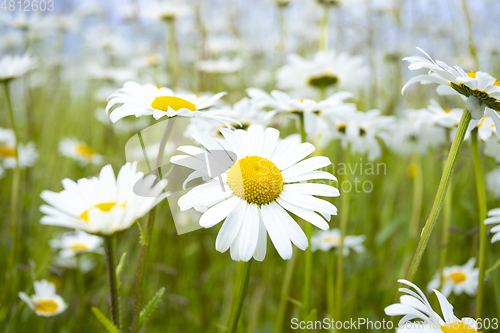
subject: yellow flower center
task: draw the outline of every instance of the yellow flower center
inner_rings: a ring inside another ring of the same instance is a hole
[[[455,284],[460,283],[465,281],[467,277],[466,276],[464,273],[460,272],[454,272],[449,275],[444,277],[443,280],[446,281],[450,280],[451,278]]]
[[[441,326],[441,330],[445,333],[467,333],[478,332],[477,330],[472,328],[468,325],[463,322],[459,321],[461,322],[457,322],[447,325]]]
[[[109,202],[107,203],[102,203],[95,205],[91,207],[85,211],[79,216],[80,218],[81,219],[87,222],[88,222],[88,212],[93,209],[96,208],[102,211],[103,212],[107,212],[111,211],[111,209],[117,205],[119,205],[115,202]],[[124,205],[120,205],[123,207],[124,207]]]
[[[58,308],[58,304],[55,302],[51,300],[41,300],[35,303],[34,304],[34,310],[37,312],[48,313],[52,313],[56,312]]]
[[[472,70],[469,71],[471,72],[467,73],[467,75],[471,78],[476,78],[476,73]],[[500,83],[496,78],[495,81],[493,85],[500,86]]]
[[[450,112],[451,114],[451,109],[443,109],[445,113],[449,114]]]
[[[88,146],[84,144],[79,144],[81,143],[77,144],[75,148],[78,155],[82,156],[86,158],[90,158],[95,154],[95,150]]]
[[[324,243],[330,244],[334,243],[332,244],[339,244],[341,239],[339,238],[341,237],[328,236],[330,237],[325,237],[323,240]]]
[[[76,243],[69,246],[69,248],[75,253],[77,252],[88,251],[88,247],[85,244],[81,243]]]
[[[180,109],[185,108],[192,111],[197,111],[196,105],[184,99],[178,97],[170,96],[160,96],[155,98],[151,105],[152,108],[163,111],[168,111],[169,107],[176,111]]]
[[[418,169],[416,165],[414,164],[412,164],[407,167],[406,172],[407,176],[412,179],[416,177],[418,173]]]
[[[308,84],[318,88],[325,88],[338,82],[338,77],[332,74],[328,73],[324,74],[326,75],[316,76],[318,77],[312,77],[308,79]]]
[[[239,198],[245,200],[249,203],[254,203],[260,205],[269,203],[275,200],[279,195],[283,188],[283,178],[281,173],[274,163],[267,159],[257,156],[248,156],[239,160],[229,169],[227,181],[229,186],[235,195]]]
[[[4,145],[0,146],[0,157],[7,158],[11,158],[16,157],[17,153],[16,154],[16,150],[14,147],[6,146],[8,145]]]

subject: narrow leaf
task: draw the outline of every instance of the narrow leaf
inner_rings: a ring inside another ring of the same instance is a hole
[[[116,275],[118,288],[120,286],[121,282],[120,276],[123,269],[124,264],[127,252],[124,252],[122,255],[116,268]]]
[[[140,313],[138,328],[138,330],[140,330],[145,322],[148,320],[156,308],[164,293],[165,289],[166,288],[162,287],[158,291]]]
[[[139,228],[141,236],[140,240],[141,244],[148,245],[147,242],[145,235],[143,231],[140,223],[138,221],[137,224]]]
[[[96,317],[105,327],[110,333],[119,333],[119,331],[117,327],[96,307],[92,307],[92,311]]]

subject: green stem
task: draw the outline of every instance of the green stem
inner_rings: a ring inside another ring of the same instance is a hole
[[[444,201],[443,212],[443,224],[441,246],[443,246],[441,251],[440,266],[440,286],[439,290],[441,290],[445,265],[446,265],[448,251],[449,235],[450,235],[449,230],[450,223],[451,219],[452,197],[452,189],[447,191]],[[452,186],[451,179],[450,180],[450,187]],[[443,166],[444,168],[444,161]]]
[[[334,300],[334,290],[335,286],[334,284],[335,264],[334,260],[335,256],[333,253],[327,252],[327,308],[329,316],[333,316],[334,312],[335,305]]]
[[[312,264],[312,253],[311,248],[309,245],[305,251],[305,265],[303,293],[303,306],[302,310],[304,316],[308,316],[310,311],[311,293]],[[300,133],[302,142],[306,142],[305,122],[303,113],[299,113],[300,123]],[[304,227],[305,234],[309,242],[310,242],[312,234],[312,225],[306,221]]]
[[[347,224],[349,218],[350,200],[350,190],[342,193],[341,198],[340,223],[340,243],[339,248],[337,265],[336,288],[335,295],[336,293],[336,304],[335,308],[334,319],[337,321],[341,320],[342,296],[343,285],[344,265],[344,257],[343,253],[344,249],[344,239],[346,234],[346,230]],[[349,146],[345,151],[345,165],[349,168],[351,157],[350,150]],[[343,182],[340,186],[341,191],[344,182],[349,182],[350,178],[350,175],[347,170]]]
[[[462,116],[450,150],[435,198],[429,217],[427,220],[421,235],[419,242],[409,269],[407,273],[406,280],[413,281],[423,255],[440,211],[455,165],[459,153],[469,124],[471,120],[471,115],[469,111],[465,109]]]
[[[15,138],[15,154],[16,164],[14,168],[11,190],[11,204],[10,208],[11,212],[9,225],[12,235],[12,249],[10,252],[8,266],[8,273],[6,281],[3,287],[4,291],[2,299],[2,304],[5,304],[8,296],[8,292],[11,290],[10,285],[12,282],[13,276],[15,273],[15,267],[16,259],[19,247],[18,240],[19,242],[18,231],[18,206],[21,172],[19,162],[19,133],[15,124],[14,115],[8,83],[8,81],[4,81],[4,85],[11,123]]]
[[[330,5],[326,3],[324,4],[323,5],[323,16],[321,22],[321,30],[320,43],[319,47],[320,51],[327,51],[328,47],[328,29],[329,13]]]
[[[114,240],[112,236],[108,236],[104,238],[108,275],[108,280],[110,292],[111,308],[111,318],[113,323],[121,330],[120,319],[120,312],[118,292],[116,273],[115,251],[115,247]]]
[[[284,323],[288,301],[288,296],[290,292],[291,282],[293,274],[297,256],[297,251],[294,251],[291,259],[287,263],[281,291],[281,294],[277,319],[275,333],[279,333],[283,332]]]
[[[478,145],[478,131],[477,128],[471,132],[473,159],[476,182],[476,187],[479,211],[480,238],[479,257],[479,281],[476,299],[476,318],[480,318],[482,315],[482,309],[484,293],[485,268],[486,262],[485,258],[486,254],[487,234],[487,229],[484,220],[486,219],[487,209],[484,181]]]
[[[251,259],[243,264],[243,269],[241,273],[241,277],[240,284],[237,296],[233,304],[233,308],[228,324],[228,332],[232,333],[236,332],[240,315],[242,311],[244,301],[248,287],[248,282],[249,282],[252,259]]]
[[[142,245],[138,268],[136,276],[134,299],[134,310],[130,332],[136,332],[139,322],[139,316],[142,298],[142,284],[147,264],[147,261],[151,245],[156,213],[156,206],[149,211],[146,232],[146,242]],[[163,158],[165,147],[169,137],[173,129],[174,118],[168,119],[166,128],[161,140],[158,153],[156,160],[155,171],[156,179],[154,185],[161,177],[160,168]],[[142,141],[142,136],[139,137]]]

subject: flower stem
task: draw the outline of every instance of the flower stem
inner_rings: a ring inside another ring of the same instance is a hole
[[[328,313],[330,317],[333,316],[335,306],[334,297],[335,279],[334,281],[335,268],[335,264],[334,259],[335,257],[333,253],[327,252],[327,307]]]
[[[484,221],[486,219],[487,209],[483,174],[480,157],[478,146],[478,131],[476,127],[471,134],[474,170],[475,170],[476,187],[479,211],[480,238],[479,255],[479,281],[476,299],[476,318],[481,318],[482,314],[482,306],[484,294],[485,266],[486,247],[487,241],[487,230]]]
[[[251,259],[243,264],[243,268],[241,273],[241,277],[239,289],[233,304],[232,312],[228,324],[228,332],[232,333],[236,332],[240,315],[242,311],[244,301],[248,287],[248,282],[249,282],[252,259]]]
[[[447,191],[444,201],[443,212],[443,218],[442,235],[441,246],[443,247],[441,251],[440,264],[440,283],[439,290],[441,290],[444,273],[444,268],[446,264],[448,251],[449,235],[450,235],[449,228],[451,219],[452,197],[452,191],[451,189]],[[452,187],[451,178],[449,187]],[[444,168],[444,161],[443,166]]]
[[[344,265],[344,240],[346,232],[347,222],[349,218],[350,200],[350,190],[342,193],[341,197],[340,224],[340,242],[338,254],[337,268],[336,285],[336,303],[334,315],[334,319],[337,321],[341,320],[342,296],[343,283]],[[349,147],[347,147],[345,151],[345,165],[348,166],[350,165],[351,156]],[[349,182],[350,178],[350,175],[347,170],[343,182]],[[339,185],[339,186],[342,191],[342,185]]]
[[[305,251],[304,285],[303,288],[303,305],[302,310],[304,316],[308,316],[310,311],[311,293],[312,264],[312,253],[311,248],[309,245]],[[303,113],[299,113],[300,123],[300,129],[301,141],[304,142],[306,141],[305,123]],[[312,225],[306,221],[304,226],[305,234],[310,244],[312,232]]]
[[[19,246],[18,241],[19,240],[18,233],[18,206],[21,172],[19,162],[19,134],[15,123],[14,114],[9,90],[8,81],[4,81],[5,92],[8,105],[11,123],[15,138],[15,145],[16,155],[15,153],[16,164],[13,173],[13,178],[11,188],[11,193],[10,222],[9,226],[12,234],[12,249],[10,252],[8,266],[8,271],[7,279],[3,287],[4,289],[4,293],[2,299],[2,305],[7,301],[8,293],[11,289],[10,287],[15,271],[15,264]]]
[[[409,269],[407,273],[406,280],[413,281],[423,255],[440,211],[456,162],[459,153],[469,124],[471,120],[471,115],[469,111],[465,109],[462,116],[446,162],[438,189],[435,198],[430,214],[422,231],[421,236]]]
[[[320,43],[319,47],[320,51],[327,51],[328,47],[328,31],[329,13],[330,5],[326,3],[324,4],[323,5],[323,16],[321,22],[321,30]]]
[[[284,322],[288,300],[288,295],[290,291],[291,281],[296,261],[297,256],[297,252],[295,251],[292,256],[292,257],[287,263],[281,291],[281,298],[280,298],[278,314],[276,325],[275,333],[281,333],[283,330]]]
[[[108,275],[108,279],[110,291],[111,309],[111,315],[112,321],[119,329],[119,331],[121,327],[120,322],[120,314],[118,292],[116,273],[115,252],[115,247],[114,240],[112,236],[108,236],[104,238],[105,244],[106,259],[107,263]]]
[[[130,332],[136,332],[139,322],[139,315],[141,306],[142,294],[142,283],[146,268],[149,251],[152,241],[152,235],[154,227],[156,212],[156,206],[150,210],[148,216],[146,234],[146,242],[142,244],[141,255],[136,276],[134,302],[134,310]],[[158,154],[156,159],[155,172],[156,179],[154,185],[158,182],[161,177],[160,168],[160,164],[162,163],[165,147],[169,136],[173,128],[174,118],[168,119],[166,128],[161,140]],[[142,141],[142,136],[139,137]]]

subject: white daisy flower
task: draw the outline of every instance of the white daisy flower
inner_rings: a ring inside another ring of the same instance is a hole
[[[223,74],[232,73],[239,71],[243,66],[243,59],[239,58],[230,59],[226,57],[221,58],[216,60],[201,60],[196,63],[196,67],[199,71],[203,72],[212,73],[219,73]]]
[[[438,291],[434,290],[439,302],[443,316],[443,318],[438,315],[432,308],[424,293],[414,284],[406,280],[399,280],[397,281],[416,290],[414,291],[405,287],[398,290],[406,295],[400,296],[400,303],[393,304],[385,308],[385,313],[389,316],[404,316],[400,321],[396,330],[397,333],[408,333],[413,332],[424,333],[477,332],[478,326],[476,321],[471,318],[466,318],[458,319],[453,312],[453,307],[448,301],[444,295]],[[419,318],[419,322],[414,320]]]
[[[70,269],[72,270],[77,269],[84,274],[89,272],[94,269],[96,265],[96,261],[91,257],[81,256],[78,259],[76,256],[70,257],[62,257],[59,255],[54,258],[53,265],[58,268],[66,269]]]
[[[129,229],[135,222],[166,197],[169,193],[161,193],[167,184],[167,180],[161,180],[148,192],[148,196],[140,196],[133,191],[139,184],[148,188],[154,183],[155,175],[149,175],[143,179],[143,172],[136,172],[137,162],[125,164],[120,170],[116,179],[111,165],[107,165],[102,168],[99,176],[90,179],[84,178],[75,182],[69,179],[64,179],[62,183],[64,190],[58,193],[46,190],[41,193],[41,198],[50,205],[42,205],[39,210],[45,214],[41,219],[41,224],[60,226],[82,230],[89,233],[108,236]]]
[[[50,240],[49,243],[52,248],[61,250],[59,253],[60,257],[65,258],[69,258],[74,257],[77,253],[89,252],[102,253],[102,249],[101,246],[103,242],[102,238],[98,236],[88,234],[80,230],[76,230],[75,232],[68,232],[61,234],[58,238]]]
[[[353,111],[357,108],[353,104],[343,102],[347,99],[353,97],[353,94],[349,92],[339,92],[334,94],[322,101],[318,101],[311,99],[304,99],[292,98],[285,92],[274,90],[269,94],[262,90],[257,88],[248,88],[247,93],[256,104],[262,108],[267,107],[272,109],[268,115],[270,117],[277,113],[281,112],[293,114],[302,113],[304,117],[305,132],[310,135],[317,133],[317,124],[320,117],[324,117],[326,113],[330,113],[334,112],[341,113]]]
[[[46,280],[42,280],[33,282],[35,294],[30,296],[23,292],[19,292],[18,295],[38,316],[51,317],[59,314],[66,310],[67,305],[61,296],[57,295],[55,285],[51,283]]]
[[[403,93],[408,86],[416,82],[423,84],[434,83],[439,83],[437,90],[439,94],[445,95],[449,94],[460,95],[466,100],[467,108],[471,114],[473,121],[470,122],[474,128],[485,115],[485,111],[497,125],[497,132],[500,125],[500,115],[495,111],[500,111],[500,83],[493,77],[489,74],[484,72],[474,72],[466,73],[461,67],[457,66],[452,67],[441,61],[434,61],[426,52],[419,48],[416,48],[426,56],[426,58],[418,56],[402,58],[404,60],[410,62],[409,69],[414,70],[425,68],[429,70],[428,74],[418,75],[410,79],[404,86],[402,90]]]
[[[381,156],[382,152],[380,144],[377,138],[384,136],[384,133],[388,134],[388,130],[394,120],[393,117],[382,116],[380,110],[370,110],[365,112],[358,111],[350,112],[340,112],[332,113],[329,117],[325,117],[326,121],[331,124],[331,129],[332,137],[341,140],[342,147],[346,150],[348,146],[353,153],[366,154],[369,160],[372,161]]]
[[[229,124],[233,128],[246,130],[252,125],[257,124],[266,127],[270,124],[270,120],[269,113],[264,110],[253,100],[245,97],[238,101],[233,106],[226,109],[226,116],[235,120]],[[221,135],[219,131],[220,127],[226,127],[219,122],[212,119],[193,117],[184,134],[187,137],[191,137],[193,133],[204,133],[211,136],[217,136]]]
[[[300,143],[300,139],[296,134],[280,141],[279,130],[253,125],[247,131],[241,130],[220,129],[224,139],[215,139],[205,135],[194,135],[194,139],[204,146],[206,150],[190,146],[182,146],[177,149],[191,155],[173,156],[170,162],[196,170],[185,181],[212,174],[210,181],[195,187],[179,199],[178,203],[182,212],[191,208],[203,213],[199,222],[200,226],[210,228],[225,219],[217,237],[215,248],[222,253],[230,249],[231,258],[236,261],[249,261],[252,257],[261,262],[266,256],[267,232],[277,251],[283,259],[290,259],[292,255],[292,243],[302,250],[307,248],[308,240],[301,228],[287,212],[287,210],[323,230],[329,229],[328,222],[332,216],[337,214],[337,208],[329,202],[312,196],[339,197],[339,191],[330,185],[322,184],[304,183],[308,180],[319,179],[337,180],[332,174],[324,171],[315,171],[332,164],[327,157],[317,156],[303,160],[316,149],[311,143]],[[208,171],[203,155],[210,161]]]
[[[141,13],[144,18],[148,18],[156,20],[163,21],[175,19],[188,15],[192,12],[191,7],[185,3],[181,1],[171,1],[169,2],[155,1],[143,7],[145,9]]]
[[[16,78],[20,77],[26,73],[30,70],[36,68],[38,64],[36,58],[31,57],[27,52],[23,56],[15,56],[7,55],[0,58],[0,82],[5,81],[9,81]]]
[[[317,232],[311,239],[311,247],[312,251],[320,250],[326,252],[333,248],[339,248],[341,241],[341,234],[339,229],[336,228],[334,229]],[[344,244],[343,255],[348,256],[351,249],[358,253],[364,252],[365,248],[362,244],[366,237],[363,235],[358,236],[344,236]]]
[[[485,155],[486,155],[493,158],[498,163],[500,163],[500,138],[497,136],[492,136],[486,141],[485,150],[484,149]]]
[[[348,55],[347,53],[336,53],[332,51],[328,52],[317,52],[311,61],[294,54],[287,57],[287,64],[280,68],[277,73],[277,85],[280,89],[296,91],[308,95],[317,95],[317,89],[322,89],[334,87],[338,90],[343,89],[350,91],[355,91],[366,84],[368,76],[368,71],[364,61],[361,57]]]
[[[486,177],[487,181],[486,184],[488,188],[488,189],[496,198],[500,198],[500,167],[499,167],[488,173]]]
[[[80,166],[84,167],[89,164],[93,164],[98,165],[103,163],[104,159],[102,155],[97,154],[95,150],[82,141],[80,141],[75,138],[63,138],[60,143],[59,148],[59,152],[64,156],[69,157],[77,161]]]
[[[15,168],[16,164],[16,157],[17,153],[16,146],[16,139],[13,130],[9,129],[0,128],[0,162],[2,162],[5,169],[11,169]],[[35,163],[38,157],[34,142],[30,142],[26,144],[19,144],[19,162],[20,168],[32,167]]]
[[[489,217],[483,222],[486,224],[499,224],[495,226],[490,230],[494,234],[491,241],[492,243],[497,242],[500,238],[500,208],[496,208],[489,211],[488,214]]]
[[[469,126],[468,130],[468,134],[470,137],[470,132],[476,128],[478,129],[478,137],[484,141],[488,141],[493,134],[497,135],[497,130],[493,118],[487,115],[486,114],[479,122],[475,122],[475,124],[471,123]]]
[[[220,121],[226,124],[233,119],[226,118],[220,110],[215,110],[201,111],[213,106],[226,93],[222,92],[212,96],[199,97],[191,93],[174,93],[171,89],[164,87],[159,88],[151,84],[141,85],[135,82],[129,81],[122,88],[118,90],[109,97],[105,112],[108,113],[117,103],[122,105],[113,110],[110,115],[111,122],[114,122],[127,116],[134,115],[137,117],[151,115],[157,120],[164,116],[171,117],[177,116],[186,117],[203,117]]]
[[[418,110],[405,110],[399,118],[390,127],[389,131],[381,134],[381,136],[388,147],[394,152],[403,156],[407,156],[416,151],[423,155],[427,154],[431,148],[438,147],[444,143],[446,138],[446,133],[445,129],[437,124],[437,118],[430,112],[426,109]]]
[[[471,296],[475,295],[477,291],[479,275],[479,268],[473,268],[476,262],[476,258],[470,258],[465,265],[461,266],[456,265],[449,267],[445,267],[442,274],[438,271],[429,283],[427,287],[428,293],[434,289],[438,289],[441,284],[441,275],[443,279],[441,292],[447,297],[453,292],[454,294],[459,295],[465,292],[467,294]]]

